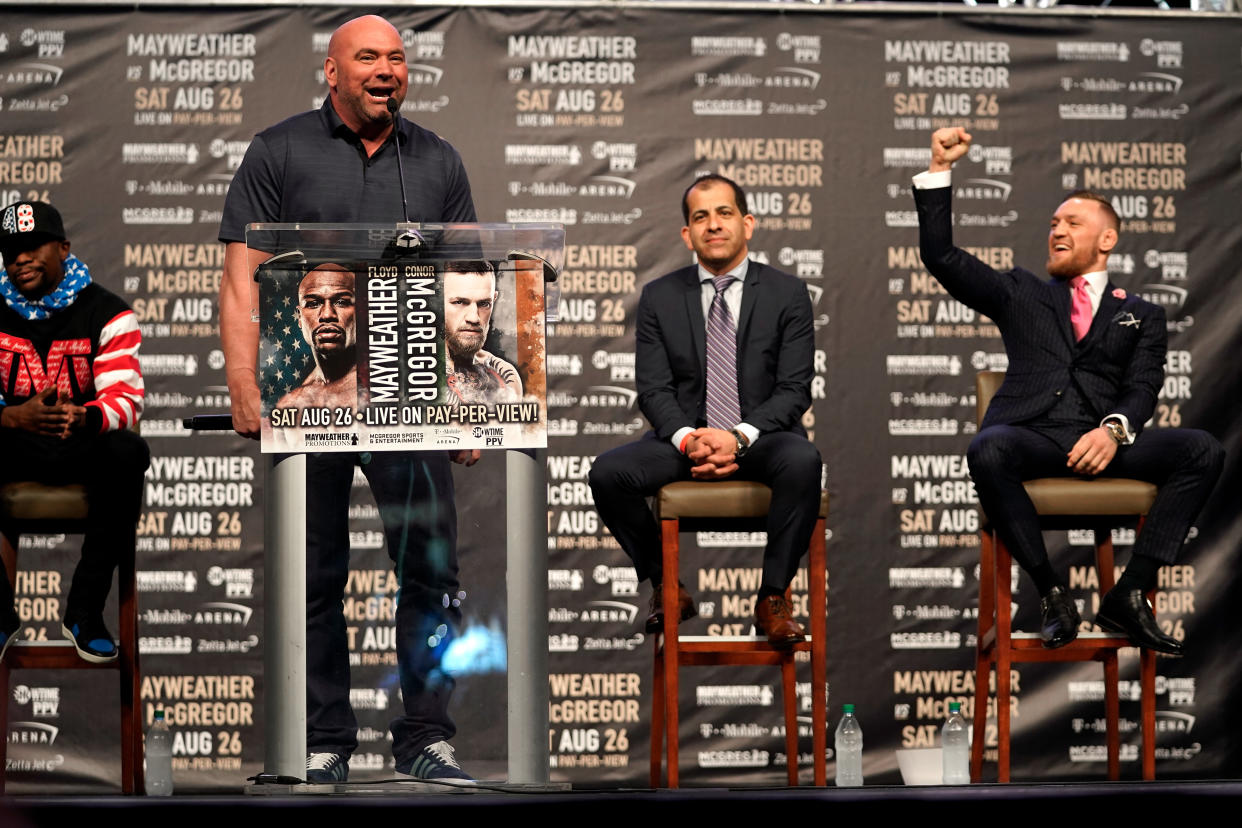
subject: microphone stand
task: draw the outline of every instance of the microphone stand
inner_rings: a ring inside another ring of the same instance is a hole
[[[393,135],[397,161],[399,182],[401,195],[403,223],[409,224],[408,207],[402,161],[399,104],[395,98],[390,96],[386,101],[386,107],[392,118]],[[408,250],[412,250],[422,245],[423,240],[413,229],[405,229],[394,240],[395,247]]]

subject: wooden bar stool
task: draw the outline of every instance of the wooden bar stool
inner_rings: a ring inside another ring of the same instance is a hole
[[[828,496],[822,492],[817,522],[811,538],[807,565],[810,609],[807,640],[786,651],[775,650],[763,636],[679,636],[678,590],[663,590],[664,614],[663,643],[657,635],[654,650],[650,769],[650,785],[659,788],[661,780],[661,748],[667,734],[667,787],[679,787],[678,755],[679,731],[679,667],[686,666],[747,665],[780,665],[782,676],[782,694],[786,734],[787,778],[790,786],[798,785],[795,651],[811,652],[812,729],[814,785],[826,785],[826,573],[825,526]],[[712,482],[682,481],[662,487],[656,499],[656,515],[663,532],[663,584],[679,584],[679,532],[732,527],[740,521],[761,527],[769,507],[771,492],[765,484],[747,481],[724,480]]]
[[[980,578],[971,769],[972,782],[981,781],[990,670],[995,665],[998,745],[998,782],[1010,782],[1010,734],[1011,666],[1018,663],[1039,662],[1101,661],[1104,669],[1108,778],[1120,779],[1119,694],[1118,650],[1135,646],[1123,635],[1099,632],[1080,633],[1075,641],[1058,649],[1045,649],[1038,634],[1012,631],[1012,557],[984,515],[981,529]],[[1143,481],[1113,478],[1082,479],[1069,477],[1034,479],[1023,484],[1047,529],[1094,528],[1099,595],[1103,596],[1114,586],[1114,555],[1109,524],[1139,518],[1139,531],[1156,494],[1156,486]],[[1154,780],[1155,702],[1155,653],[1142,648],[1140,655],[1142,749],[1141,754],[1143,779]],[[977,411],[979,422],[1004,376],[1004,372],[984,371],[977,374]]]
[[[116,669],[120,675],[121,781],[123,794],[133,794],[143,790],[143,736],[141,715],[139,658],[137,644],[137,613],[135,562],[133,555],[124,555],[118,563],[119,617],[119,656],[110,663],[90,663],[80,658],[70,641],[15,641],[6,654],[0,669],[0,688],[8,698],[10,673],[14,669]],[[21,481],[0,485],[0,552],[9,581],[14,584],[20,535],[27,533],[81,533],[85,528],[88,504],[85,486],[74,484],[54,486],[35,482]],[[0,793],[3,789],[7,742],[0,739]],[[0,731],[8,733],[8,702],[0,702]]]

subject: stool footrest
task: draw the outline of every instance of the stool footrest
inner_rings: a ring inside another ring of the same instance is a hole
[[[100,663],[88,662],[79,656],[73,644],[67,641],[56,641],[14,642],[6,654],[4,664],[11,669],[117,669],[122,663],[120,657],[109,662]]]
[[[720,649],[727,649],[737,646],[759,646],[770,647],[765,636],[754,635],[742,636],[684,636],[678,635],[678,639],[680,646],[698,646],[706,649],[714,645],[721,645]],[[795,645],[795,649],[805,649],[812,641],[812,636],[808,634],[805,642]]]

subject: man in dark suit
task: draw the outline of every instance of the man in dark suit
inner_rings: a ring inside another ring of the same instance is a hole
[[[776,647],[786,648],[806,639],[784,595],[809,542],[817,516],[822,460],[799,423],[810,402],[814,341],[811,305],[805,284],[797,277],[748,260],[748,243],[755,225],[741,187],[723,176],[707,175],[696,180],[683,194],[683,242],[697,254],[698,264],[674,271],[646,285],[640,298],[636,328],[636,376],[640,407],[654,428],[642,438],[597,457],[589,476],[598,514],[636,566],[638,579],[652,581],[653,593],[646,631],[657,632],[662,626],[660,531],[645,499],[669,482],[692,479],[706,481],[733,478],[760,481],[772,488],[761,584],[756,601],[756,624]],[[691,596],[678,584],[681,619],[697,614]]]
[[[1209,433],[1187,429],[1142,429],[1153,413],[1162,380],[1168,333],[1164,310],[1108,282],[1107,258],[1118,242],[1119,220],[1109,201],[1088,191],[1073,192],[1053,214],[1048,240],[1048,281],[1020,268],[1000,273],[953,245],[950,202],[950,168],[969,148],[971,136],[959,126],[934,132],[930,169],[914,178],[923,263],[953,297],[992,319],[1001,330],[1010,364],[1004,382],[994,398],[966,455],[981,506],[1041,595],[1043,645],[1060,648],[1075,638],[1082,619],[1047,558],[1036,512],[1022,485],[1024,480],[1060,475],[1105,476],[1142,479],[1159,485],[1159,491],[1123,576],[1102,600],[1095,621],[1103,629],[1124,633],[1137,645],[1180,656],[1182,643],[1160,631],[1144,594],[1156,585],[1159,566],[1174,563],[1189,529],[1215,484],[1223,465],[1223,449]]]

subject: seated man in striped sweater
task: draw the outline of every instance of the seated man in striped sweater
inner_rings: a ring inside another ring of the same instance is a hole
[[[0,271],[0,460],[0,482],[34,479],[49,484],[82,483],[87,487],[90,505],[85,537],[62,615],[63,631],[84,660],[100,663],[115,660],[119,651],[101,615],[121,552],[133,554],[145,472],[151,455],[145,441],[130,429],[142,411],[144,387],[138,360],[140,337],[136,316],[123,299],[94,282],[85,264],[71,253],[59,212],[44,202],[18,202],[0,209],[0,248],[4,269]],[[0,579],[0,658],[21,632],[10,579]]]

